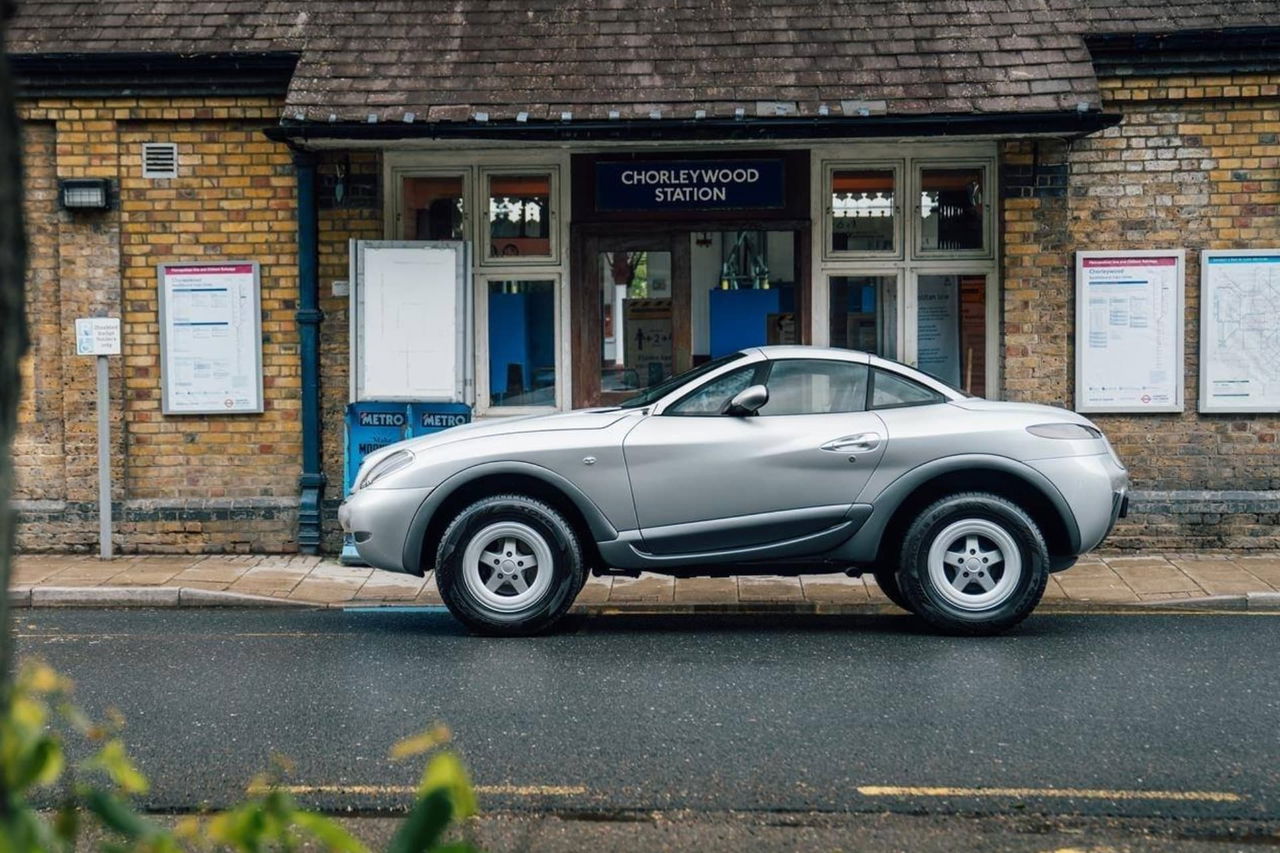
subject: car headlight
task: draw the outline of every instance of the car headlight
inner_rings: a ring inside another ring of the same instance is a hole
[[[1101,432],[1093,427],[1081,424],[1065,422],[1061,423],[1050,423],[1033,425],[1026,428],[1028,432],[1039,437],[1054,439],[1079,440],[1084,439],[1098,439],[1103,437]]]
[[[407,450],[398,450],[380,460],[358,479],[356,485],[357,489],[367,488],[380,479],[409,465],[414,459],[413,453]]]

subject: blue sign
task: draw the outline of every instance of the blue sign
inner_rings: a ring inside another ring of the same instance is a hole
[[[785,171],[782,159],[759,159],[755,160],[670,160],[604,161],[596,163],[596,209],[602,211],[714,210],[780,208],[785,206]]]
[[[465,404],[455,403],[411,403],[409,407],[411,424],[409,433],[414,437],[435,433],[447,428],[471,423],[471,408]]]
[[[344,480],[344,494],[349,494],[362,463],[371,453],[406,439],[430,434],[472,421],[470,406],[456,403],[407,403],[366,401],[348,404],[345,418],[346,434]],[[349,565],[362,565],[351,536],[346,536],[340,562]]]
[[[364,401],[348,405],[346,416],[345,493],[350,492],[360,466],[371,453],[408,438],[426,435],[471,421],[471,408],[459,403],[416,403]]]

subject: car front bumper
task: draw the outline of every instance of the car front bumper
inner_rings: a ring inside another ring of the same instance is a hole
[[[432,488],[394,489],[365,488],[352,494],[339,506],[338,517],[344,533],[351,535],[360,558],[373,567],[398,572],[418,573],[418,567],[404,565],[405,544],[414,516],[431,492]]]

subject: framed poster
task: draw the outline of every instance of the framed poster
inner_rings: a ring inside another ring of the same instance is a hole
[[[1280,248],[1264,250],[1210,250],[1201,252],[1201,314],[1199,412],[1207,413],[1254,412],[1280,412],[1280,294],[1280,252]]]
[[[377,400],[468,402],[468,390],[474,387],[468,334],[472,315],[466,244],[458,241],[372,241],[352,240],[351,338],[352,342],[351,393],[353,402]]]
[[[262,413],[263,407],[261,352],[261,314],[259,264],[251,261],[228,261],[217,263],[171,263],[158,265],[162,400],[163,414],[211,414]]]
[[[1184,359],[1183,354],[1184,278],[1184,249],[1169,250],[1085,251],[1076,253],[1076,410],[1080,412],[1179,412],[1183,410]]]

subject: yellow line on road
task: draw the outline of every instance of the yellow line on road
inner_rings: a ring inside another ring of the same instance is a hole
[[[1153,800],[1219,802],[1240,802],[1245,798],[1241,795],[1229,792],[1107,789],[989,787],[928,787],[906,786],[858,786],[856,790],[864,796],[905,797],[973,797],[1093,799],[1110,800]]]
[[[291,794],[341,794],[374,796],[415,794],[417,790],[415,786],[393,785],[286,785],[279,788]],[[572,796],[586,794],[589,788],[581,786],[533,785],[474,785],[473,790],[480,794],[522,796]],[[251,786],[247,792],[251,794],[265,793],[269,789],[258,786]]]

